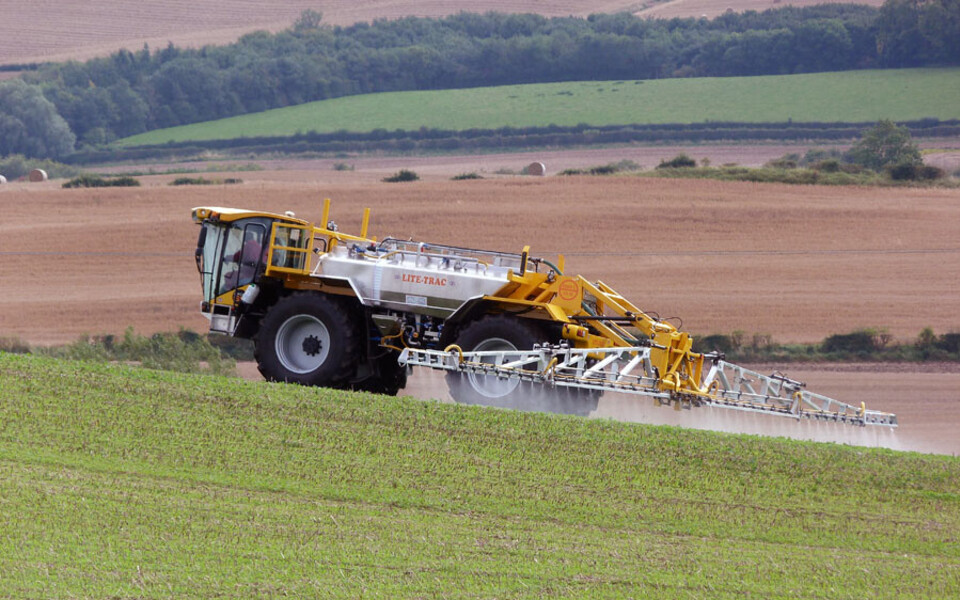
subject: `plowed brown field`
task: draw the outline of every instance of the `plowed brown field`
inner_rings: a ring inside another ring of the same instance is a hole
[[[900,339],[912,339],[926,325],[941,333],[960,329],[960,190],[816,187],[621,178],[521,178],[452,182],[436,174],[416,183],[385,184],[367,172],[240,172],[246,183],[236,186],[169,187],[170,176],[143,177],[143,188],[62,190],[57,182],[7,184],[0,192],[0,336],[17,336],[36,344],[67,342],[82,334],[119,333],[130,324],[143,333],[186,327],[203,332],[207,323],[198,315],[199,284],[192,257],[197,229],[188,218],[194,205],[219,205],[294,211],[307,218],[318,218],[322,196],[334,198],[334,217],[346,232],[357,231],[363,206],[373,208],[372,233],[513,251],[528,243],[540,255],[566,252],[568,269],[609,283],[646,310],[683,318],[683,329],[700,334],[738,330],[771,334],[778,342],[817,341],[830,334],[866,327],[884,327]],[[884,373],[814,374],[810,389],[831,393],[823,385],[835,385],[839,397],[904,414],[901,402],[917,411],[901,423],[924,427],[933,444],[946,444],[947,451],[960,452],[956,437],[960,399],[960,373],[949,368],[932,375],[907,367]]]
[[[4,10],[0,25],[0,64],[42,61],[81,60],[108,54],[122,48],[137,51],[146,43],[153,48],[165,47],[170,41],[179,46],[197,47],[210,44],[226,44],[253,30],[277,31],[290,27],[304,9],[321,10],[324,23],[339,25],[384,18],[393,19],[409,16],[440,17],[464,11],[479,12],[538,13],[550,16],[561,16],[629,10],[635,3],[628,0],[564,0],[557,2],[482,0],[471,2],[460,0],[331,0],[321,3],[311,0],[285,0],[281,2],[264,2],[260,0],[157,0],[153,2],[131,2],[127,0],[99,0],[95,2],[72,0],[34,0],[22,3],[13,10]]]
[[[146,331],[204,324],[195,313],[198,289],[191,258],[197,229],[189,220],[190,207],[201,205],[259,207],[317,217],[322,196],[334,198],[334,215],[346,230],[357,229],[362,206],[372,207],[374,233],[514,251],[526,242],[539,254],[566,253],[568,269],[607,281],[648,310],[683,318],[685,329],[699,333],[744,331],[769,333],[782,342],[811,341],[860,327],[883,327],[899,338],[913,338],[926,325],[941,333],[960,327],[960,191],[940,189],[880,189],[614,178],[547,177],[453,182],[436,179],[407,184],[385,184],[366,172],[241,172],[247,183],[237,186],[169,187],[170,176],[145,177],[143,188],[62,190],[57,182],[8,184],[0,189],[2,250],[0,331],[40,343],[68,341],[83,332],[119,331],[130,324]]]
[[[128,0],[99,0],[95,2],[72,0],[33,0],[12,6],[7,2],[0,4],[0,64],[78,60],[107,55],[121,48],[137,51],[146,43],[152,48],[165,47],[170,41],[179,46],[198,47],[210,44],[227,44],[254,30],[278,31],[290,27],[304,9],[322,10],[325,23],[339,25],[384,18],[393,19],[409,16],[440,17],[464,11],[477,12],[537,13],[547,16],[585,16],[592,13],[636,12],[661,17],[716,15],[726,10],[761,10],[787,4],[812,4],[812,0],[742,0],[678,0],[662,3],[627,0],[567,0],[544,2],[533,0],[510,2],[503,0],[331,0],[321,3],[311,0],[285,0],[281,2],[263,2],[259,0],[158,0],[151,2],[132,2]],[[856,0],[878,4],[880,0]]]

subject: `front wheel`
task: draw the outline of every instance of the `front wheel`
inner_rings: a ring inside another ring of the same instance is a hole
[[[298,293],[282,299],[268,311],[261,324],[260,330],[255,340],[255,355],[260,372],[268,380],[328,387],[343,387],[354,371],[359,351],[359,338],[356,325],[350,314],[340,303],[326,295],[311,293]]]
[[[375,372],[372,376],[354,386],[355,390],[394,396],[407,385],[407,371],[406,367],[398,363],[399,352],[391,351],[374,360],[373,365]]]

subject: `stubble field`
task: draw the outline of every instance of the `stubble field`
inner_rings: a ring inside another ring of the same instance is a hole
[[[169,187],[172,176],[144,176],[142,189],[61,190],[58,182],[9,184],[0,190],[4,218],[0,224],[0,334],[39,344],[67,343],[82,334],[121,333],[128,325],[145,334],[184,327],[204,332],[207,322],[198,314],[199,286],[192,255],[197,229],[189,219],[192,206],[215,205],[294,211],[307,219],[318,219],[323,196],[334,199],[333,217],[347,233],[358,230],[363,207],[373,208],[372,233],[513,251],[525,244],[544,257],[565,252],[569,271],[607,282],[645,309],[666,317],[681,317],[684,329],[700,335],[738,330],[770,334],[778,342],[816,342],[829,335],[866,327],[885,328],[899,339],[912,340],[927,325],[942,333],[960,329],[960,194],[957,190],[925,189],[835,188],[623,178],[508,178],[455,182],[435,173],[413,184],[386,184],[366,172],[266,171],[239,173],[246,183],[237,186]],[[901,415],[900,441],[867,444],[960,454],[954,432],[960,419],[960,369],[943,364],[930,373],[909,364],[841,373],[820,367],[800,368],[811,389]],[[649,417],[621,415],[616,404],[608,404],[609,416],[645,421]],[[740,422],[729,428],[744,431]]]

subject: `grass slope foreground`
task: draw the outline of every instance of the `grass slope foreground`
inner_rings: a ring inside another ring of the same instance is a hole
[[[474,597],[491,598],[947,598],[960,596],[960,459],[493,410],[280,385],[0,354],[0,596],[15,598],[251,598],[255,597],[392,598]]]
[[[312,131],[327,133],[338,131],[415,130],[424,127],[456,131],[505,127],[605,125],[723,122],[868,122],[883,119],[902,121],[932,117],[944,120],[960,118],[960,68],[873,70],[799,75],[594,82],[590,81],[412,92],[395,92],[352,96],[144,133],[119,141],[124,146],[265,136],[283,136]]]

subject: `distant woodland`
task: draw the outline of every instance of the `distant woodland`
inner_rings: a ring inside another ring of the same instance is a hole
[[[255,32],[228,46],[182,49],[171,45],[161,49],[120,50],[109,57],[86,62],[34,65],[18,80],[0,83],[0,156],[15,153],[41,157],[62,157],[78,147],[95,147],[145,131],[337,97],[385,91],[420,90],[563,81],[784,74],[875,68],[960,65],[960,0],[888,0],[881,8],[844,4],[726,14],[714,19],[651,20],[627,14],[601,14],[583,18],[547,18],[536,15],[476,14],[464,13],[441,19],[408,18],[338,27],[324,25],[321,14],[307,10],[290,29],[279,33]]]

